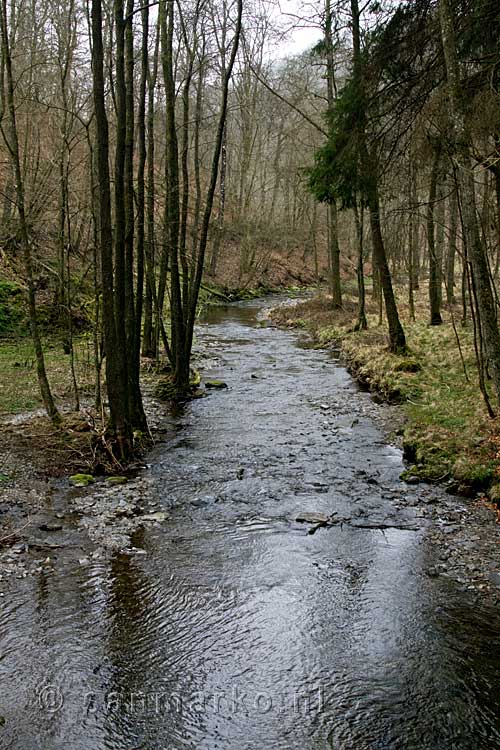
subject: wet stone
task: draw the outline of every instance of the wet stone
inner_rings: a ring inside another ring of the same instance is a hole
[[[308,523],[312,524],[323,523],[327,523],[330,521],[331,517],[323,513],[313,512],[302,512],[297,516],[295,520],[300,523]]]
[[[228,386],[225,382],[218,380],[208,380],[210,381],[205,381],[205,384],[206,388],[211,389],[215,389],[220,390],[228,388]]]
[[[491,571],[489,575],[489,581],[495,586],[499,588],[500,588],[500,571]]]
[[[111,476],[106,478],[106,483],[110,485],[122,485],[127,483],[127,478],[123,476]]]
[[[43,523],[39,525],[39,529],[42,531],[51,532],[56,532],[62,530],[63,527],[62,524],[55,522],[46,522],[48,523]]]
[[[72,485],[76,487],[86,487],[91,484],[95,482],[93,475],[83,474],[76,474],[69,477],[69,480]]]

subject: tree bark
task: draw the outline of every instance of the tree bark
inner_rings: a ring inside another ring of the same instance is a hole
[[[448,245],[446,257],[446,298],[449,305],[454,304],[455,300],[455,262],[457,251],[457,235],[458,213],[458,201],[456,188],[453,184],[449,202],[449,219],[450,223],[449,230]]]
[[[109,163],[109,141],[108,122],[105,104],[104,57],[102,31],[102,9],[101,0],[92,0],[92,63],[94,110],[95,115],[97,186],[99,199],[99,237],[100,245],[104,335],[106,359],[106,381],[110,415],[108,430],[116,440],[121,458],[128,458],[132,449],[132,430],[128,418],[128,403],[123,359],[124,337],[118,335],[115,316],[115,311],[120,314],[121,307],[115,305],[116,294],[113,263],[113,237],[111,211],[111,197]]]
[[[125,138],[124,149],[124,180],[123,185],[125,224],[124,251],[125,255],[124,281],[125,289],[125,328],[127,375],[128,418],[134,431],[147,432],[147,422],[143,407],[140,385],[140,331],[142,319],[142,308],[144,265],[144,178],[145,146],[143,132],[139,141],[140,152],[139,157],[141,173],[140,202],[138,209],[140,240],[138,244],[137,269],[137,287],[134,291],[135,220],[134,187],[135,100],[134,93],[134,45],[132,20],[135,0],[127,0],[124,27]],[[142,44],[142,59],[145,53],[143,39]],[[140,117],[144,119],[143,110]]]
[[[342,296],[340,272],[340,249],[338,235],[338,215],[336,202],[334,200],[329,206],[328,218],[329,224],[329,245],[332,301],[332,305],[334,309],[342,309]],[[335,95],[335,72],[333,50],[333,38],[331,0],[325,0],[325,38],[327,69],[327,99],[329,110],[333,107]]]
[[[440,168],[441,156],[441,149],[439,146],[435,151],[432,166],[427,211],[427,239],[429,255],[429,291],[430,313],[430,324],[433,326],[442,324],[442,319],[440,310],[441,306],[441,277],[440,258],[438,258],[436,243],[436,231],[434,217]]]
[[[357,202],[354,205],[354,212],[358,251],[357,272],[358,294],[358,319],[354,330],[366,330],[368,327],[366,316],[365,291],[364,274],[364,256],[363,225],[363,206],[361,206],[361,214]]]
[[[186,354],[185,346],[186,338],[186,322],[183,315],[181,281],[179,269],[179,238],[181,214],[180,204],[179,161],[175,106],[174,53],[173,46],[174,24],[174,0],[163,0],[160,2],[162,53],[162,61],[165,87],[166,109],[166,132],[167,206],[166,210],[167,254],[170,261],[170,294],[171,340],[175,383],[180,392],[187,392],[189,385],[189,358]]]

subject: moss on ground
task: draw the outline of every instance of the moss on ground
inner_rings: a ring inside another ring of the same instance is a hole
[[[180,394],[172,375],[168,374],[157,381],[154,390],[155,395],[158,399],[168,401],[183,400],[188,397],[189,394],[182,393]],[[197,392],[201,382],[201,374],[196,370],[191,370],[190,375],[190,387],[191,393]]]
[[[404,435],[405,457],[414,464],[410,471],[411,475],[427,481],[453,480],[455,489],[466,492],[484,490],[500,477],[500,419],[489,420],[479,388],[471,325],[460,326],[460,310],[455,310],[456,334],[448,310],[443,313],[443,326],[429,326],[425,289],[416,304],[416,321],[411,321],[404,303],[400,303],[400,310],[407,339],[408,351],[403,357],[389,353],[385,324],[379,327],[378,312],[368,305],[368,331],[353,332],[356,315],[356,304],[353,298],[346,299],[343,311],[332,311],[329,297],[321,296],[293,306],[277,308],[271,317],[278,325],[306,328],[320,345],[338,348],[349,369],[358,380],[387,400],[401,403],[406,416]],[[460,351],[457,342],[457,334],[460,341]]]

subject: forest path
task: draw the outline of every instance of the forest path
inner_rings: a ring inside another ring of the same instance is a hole
[[[87,565],[61,555],[52,577],[20,581],[18,596],[0,602],[0,675],[3,685],[0,714],[17,717],[0,729],[0,748],[95,750],[317,750],[325,748],[347,750],[500,748],[498,671],[500,618],[449,580],[428,576],[436,554],[427,539],[429,519],[424,507],[440,491],[406,486],[398,479],[403,467],[400,451],[386,444],[375,419],[380,410],[329,353],[300,347],[295,334],[260,325],[257,316],[269,302],[252,302],[211,309],[198,329],[197,345],[214,356],[210,377],[220,377],[230,386],[165,417],[166,440],[155,447],[146,475],[152,494],[169,519],[134,536],[135,553],[96,557]],[[309,525],[295,520],[305,513],[333,514],[344,522],[308,534]]]

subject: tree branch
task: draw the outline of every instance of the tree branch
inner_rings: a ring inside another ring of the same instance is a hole
[[[296,112],[317,130],[326,137],[328,137],[328,133],[317,123],[304,112],[295,105],[280,94],[267,83],[257,72],[251,64],[249,64],[250,69],[260,83],[272,94]]]

